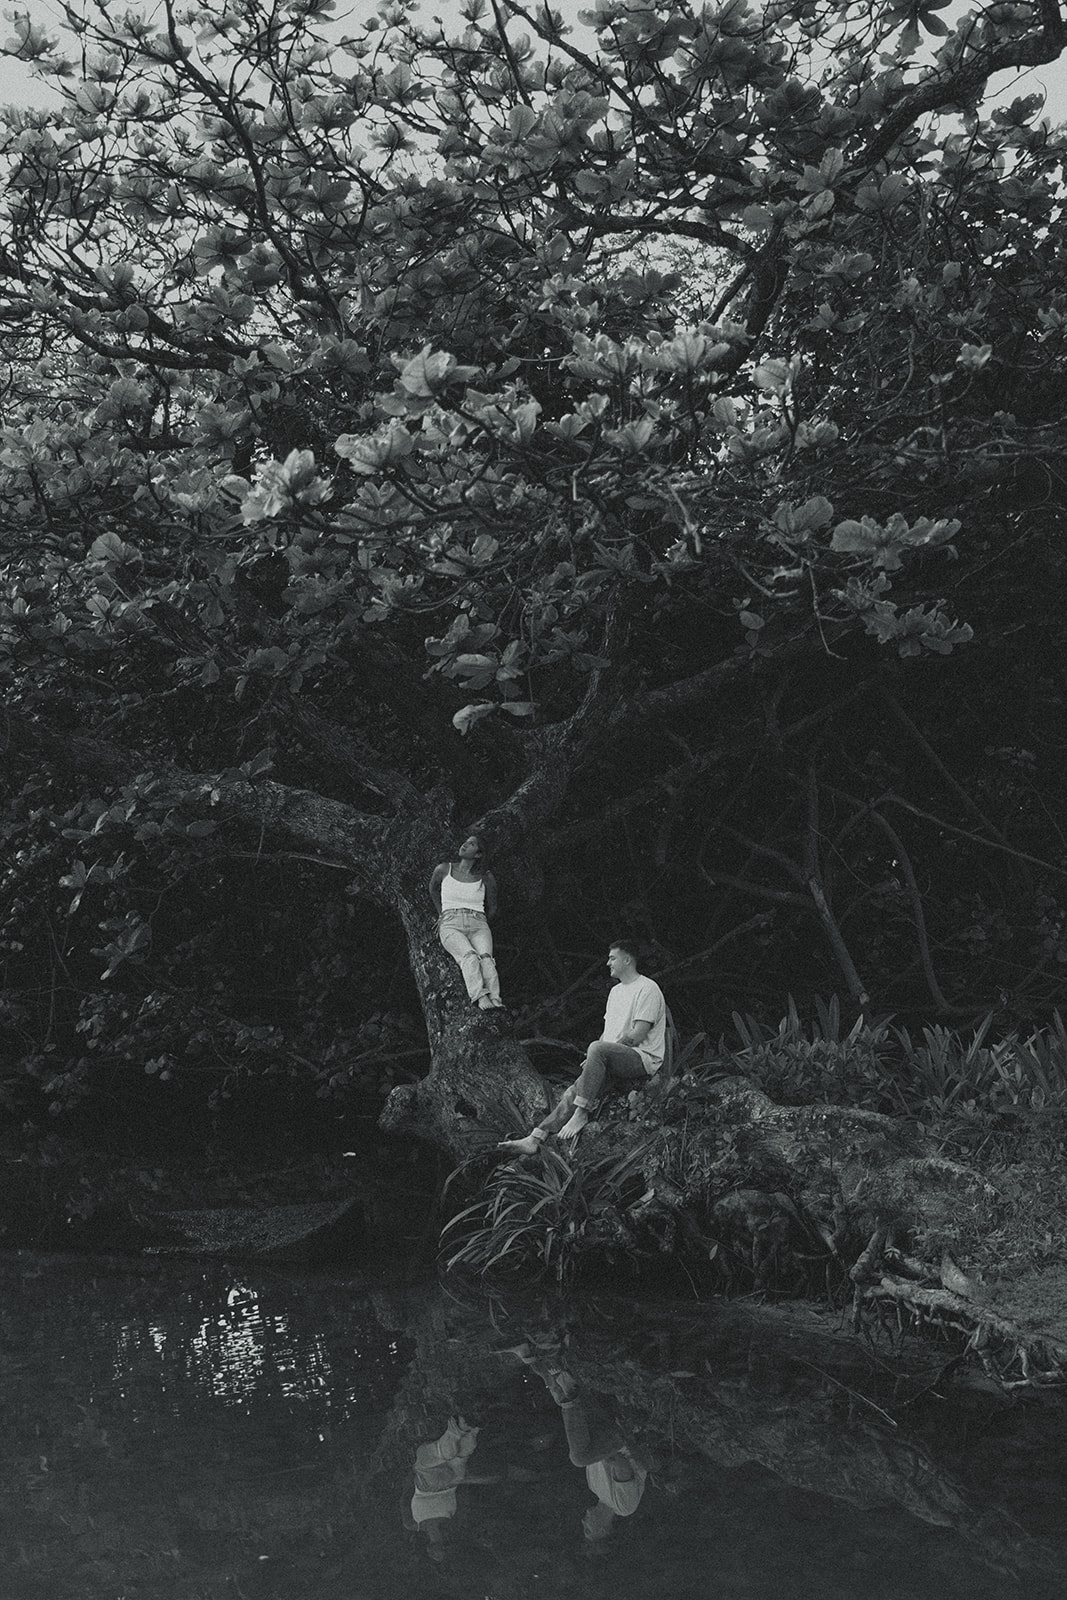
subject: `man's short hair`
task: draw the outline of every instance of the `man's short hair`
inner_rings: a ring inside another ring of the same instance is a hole
[[[629,955],[640,969],[642,950],[640,944],[634,939],[627,937],[612,938],[609,943],[609,949],[618,949]]]

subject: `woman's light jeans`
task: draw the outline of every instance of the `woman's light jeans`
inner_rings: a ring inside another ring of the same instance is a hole
[[[439,919],[438,928],[441,944],[459,965],[471,1002],[487,996],[496,1007],[501,1004],[499,980],[493,954],[493,941],[488,921],[483,912],[462,908],[445,910]]]

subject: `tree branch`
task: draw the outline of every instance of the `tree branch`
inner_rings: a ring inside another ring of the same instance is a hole
[[[1057,876],[1067,878],[1067,869],[1054,863],[1011,847],[996,840],[985,838],[969,830],[961,828],[919,808],[891,791],[879,797],[875,804],[892,803],[947,831],[988,849],[1002,852],[1017,859],[1037,866]]]
[[[955,1010],[945,998],[933,966],[926,927],[921,895],[909,855],[900,837],[888,822],[877,810],[872,808],[870,812],[871,819],[881,830],[889,840],[901,867],[908,887],[919,946],[922,967],[931,996],[939,1010],[947,1013]]]
[[[212,772],[192,773],[164,763],[146,773],[142,755],[91,736],[55,733],[17,712],[8,711],[0,735],[0,751],[9,763],[14,757],[30,758],[64,772],[108,786],[128,785],[137,777],[147,796],[159,803],[190,801],[219,792],[216,816],[271,830],[291,847],[332,869],[343,864],[370,899],[391,906],[388,879],[377,856],[388,835],[389,820],[360,812],[348,804],[268,779],[235,779]]]
[[[670,978],[677,982],[703,982],[706,975],[702,973],[689,978],[679,980],[678,973],[698,962],[706,960],[718,952],[721,948],[747,933],[763,925],[766,919],[766,913],[758,913],[729,930],[709,946],[677,962],[657,970],[653,975],[657,980]]]
[[[880,124],[877,132],[862,153],[849,164],[848,171],[858,175],[876,164],[917,119],[931,112],[954,107],[982,90],[990,77],[999,71],[1054,62],[1062,54],[1067,38],[1058,0],[1038,0],[1042,17],[1041,32],[1029,38],[986,47],[977,57],[948,76],[935,75],[908,92]]]
[[[608,725],[612,730],[623,724],[632,725],[634,721],[657,718],[700,702],[718,693],[722,687],[742,672],[752,672],[752,663],[745,655],[731,656],[689,676],[641,693],[622,701],[610,717]],[[865,679],[860,683],[852,685],[846,693],[784,733],[783,738],[826,719],[863,692],[869,680]],[[771,666],[787,668],[807,655],[811,646],[809,636],[803,635],[790,640],[775,651]]]
[[[358,786],[378,794],[399,808],[417,806],[420,797],[417,790],[401,772],[385,763],[377,752],[359,736],[292,697],[290,706],[294,719],[319,751],[348,774]]]
[[[618,701],[615,675],[602,667],[591,672],[578,708],[565,722],[532,732],[528,742],[526,755],[527,775],[510,796],[480,819],[478,826],[492,832],[501,830],[507,835],[527,832],[533,824],[545,822],[558,807],[583,752],[596,740],[610,720],[610,707]],[[626,624],[615,612],[608,619],[604,629],[603,648],[605,656],[613,659]]]
[[[779,904],[787,904],[799,907],[809,911],[813,909],[808,898],[797,891],[778,890],[727,874],[717,873],[713,876],[701,865],[700,873],[711,889],[724,885],[735,888],[750,896],[767,899]]]
[[[1006,843],[1003,835],[993,822],[987,818],[965,787],[956,779],[884,683],[880,688],[881,697],[891,713],[914,740],[935,770],[974,816],[985,827],[1002,843]]]

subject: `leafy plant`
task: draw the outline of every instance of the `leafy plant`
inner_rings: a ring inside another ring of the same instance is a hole
[[[489,1275],[549,1276],[561,1284],[574,1276],[583,1254],[618,1232],[617,1213],[628,1198],[635,1198],[634,1179],[648,1150],[642,1142],[621,1157],[608,1157],[587,1165],[572,1161],[554,1146],[542,1147],[536,1167],[514,1162],[494,1170],[477,1198],[449,1219],[441,1233],[440,1259],[445,1269]]]
[[[795,999],[790,995],[786,1013],[774,1029],[749,1016],[734,1015],[733,1022],[741,1047],[729,1052],[736,1071],[757,1081],[773,1099],[790,1105],[818,1102],[865,1104],[877,1098],[879,1088],[888,1082],[888,1062],[893,1043],[888,1020],[859,1017],[847,1030],[843,1027],[840,1000],[835,994],[828,1003],[816,997],[811,1025],[803,1024]]]
[[[989,1040],[994,1018],[987,1014],[967,1039],[937,1024],[925,1028],[919,1044],[904,1029],[897,1032],[902,1053],[895,1085],[901,1107],[958,1152],[973,1155],[982,1147],[995,1142],[1003,1154],[1019,1146],[1038,1128],[1052,1129],[1067,1113],[1067,1039],[1061,1014],[1056,1012],[1050,1025],[1023,1038],[1012,1030],[999,1039]]]
[[[940,1024],[928,1024],[918,1037],[884,1019],[859,1018],[845,1031],[836,996],[827,1003],[816,1000],[812,1022],[805,1026],[793,999],[776,1029],[749,1017],[734,1016],[740,1047],[728,1053],[737,1071],[759,1083],[771,1097],[787,1104],[838,1103],[909,1116],[958,1154],[975,1154],[978,1147],[996,1138],[1004,1149],[1027,1137],[1041,1117],[1047,1129],[1056,1124],[1054,1113],[1067,1114],[1067,1027],[1057,1011],[1048,1026],[1022,1037],[1013,1029],[994,1039],[994,1015],[988,1013],[967,1036]]]

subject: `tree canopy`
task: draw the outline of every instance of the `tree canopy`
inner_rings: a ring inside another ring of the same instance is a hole
[[[1063,787],[1065,279],[1061,212],[1065,140],[1033,94],[988,107],[989,78],[1057,60],[1066,40],[1056,0],[982,5],[946,23],[944,0],[690,4],[600,0],[575,29],[551,8],[471,0],[449,26],[395,0],[364,24],[336,18],[333,0],[230,0],[119,13],[101,0],[76,0],[57,38],[24,13],[7,48],[61,88],[61,108],[4,114],[0,297],[6,377],[0,408],[0,669],[5,701],[5,1016],[11,1056],[61,1105],[109,1061],[169,1077],[181,1062],[307,1070],[327,1090],[420,1047],[406,949],[434,1045],[458,1002],[449,968],[434,961],[425,878],[457,825],[479,820],[498,854],[505,972],[528,1031],[564,1032],[593,1000],[583,975],[620,924],[645,936],[680,1012],[709,1021],[836,989],[857,1006],[968,1017],[996,1005],[1025,1018],[1060,1003],[1067,952]]]

